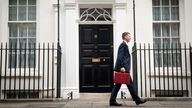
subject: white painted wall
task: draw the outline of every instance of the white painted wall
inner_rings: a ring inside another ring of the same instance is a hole
[[[135,3],[136,12],[135,10],[136,14],[136,39],[137,43],[150,43],[154,42],[152,40],[153,38],[152,33],[153,35],[152,30],[152,0],[136,0],[136,5]]]
[[[79,42],[78,25],[77,21],[78,17],[78,12],[77,5],[75,1],[71,0],[70,2],[66,1],[65,0],[64,7],[64,28],[61,28],[61,30],[63,29],[64,31],[62,36],[61,37],[61,42],[63,49],[63,56],[64,58],[62,62],[64,62],[66,63],[61,65],[65,65],[65,68],[62,68],[62,78],[64,78],[64,80],[62,80],[62,90],[63,94],[62,94],[64,98],[65,98],[69,97],[67,96],[68,92],[73,92],[74,98],[79,98]]]
[[[0,16],[1,20],[0,18],[1,22],[0,20],[1,24],[0,22],[0,29],[1,27],[0,32],[0,42],[7,42],[8,38],[7,39],[8,33],[8,22],[7,24],[8,18],[8,1],[6,0],[7,1],[3,0],[0,0],[0,5],[1,9],[0,13],[1,11]]]
[[[184,41],[188,42],[192,42],[192,11],[191,13],[192,7],[192,0],[185,0],[183,1],[181,0],[181,2],[184,2],[184,8],[182,12],[179,13],[184,13],[184,19],[185,27],[185,31],[184,29],[186,40]]]
[[[55,35],[55,26],[54,22],[55,24],[54,18],[55,16],[54,11],[53,4],[55,0],[38,0],[37,5],[37,41],[40,42],[56,42],[55,37],[58,37],[56,36]]]

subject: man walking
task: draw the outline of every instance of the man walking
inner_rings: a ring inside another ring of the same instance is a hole
[[[118,49],[118,53],[116,62],[115,67],[115,69],[114,70],[118,72],[130,72],[131,63],[131,59],[128,47],[128,43],[130,42],[131,38],[130,33],[128,32],[124,32],[122,35],[123,42],[120,45]],[[121,86],[121,84],[115,84],[113,87],[110,99],[110,106],[122,106],[122,104],[117,103],[116,100],[117,94]],[[127,85],[129,91],[131,95],[133,100],[134,100],[137,105],[142,104],[146,102],[146,100],[141,100],[136,93],[134,89],[132,79],[130,85]]]

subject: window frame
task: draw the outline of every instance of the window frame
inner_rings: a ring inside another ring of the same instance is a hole
[[[38,0],[35,1],[35,5],[29,5],[28,2],[30,0],[26,0],[26,5],[21,5],[19,4],[19,0],[15,0],[17,1],[17,4],[11,5],[10,6],[10,1],[8,1],[8,45],[9,45],[11,45],[10,44],[10,40],[15,38],[15,39],[27,39],[27,44],[26,42],[27,48],[28,50],[29,48],[29,39],[34,39],[35,41],[34,46],[35,44],[34,48],[36,47],[37,43],[37,17],[38,19],[37,14],[38,16],[37,11],[38,13],[37,8],[37,2]],[[32,49],[31,52],[27,51],[26,54],[26,67],[20,67],[20,53],[18,50],[20,49],[20,42],[16,41],[18,42],[15,42],[17,45],[17,54],[16,52],[12,52],[12,56],[14,55],[18,56],[16,57],[17,59],[17,64],[16,68],[21,68],[21,69],[25,68],[29,68],[28,63],[29,65],[29,60],[31,57],[29,59],[29,52],[30,54],[30,55],[34,55],[35,52]],[[25,20],[19,20],[19,6],[26,6],[26,16]],[[10,20],[10,7],[12,6],[16,6],[17,10],[17,16],[16,20]],[[18,28],[19,26],[23,26],[21,25],[23,24],[27,26],[27,31],[26,36],[23,37],[19,36],[19,32],[20,30]],[[17,36],[15,37],[10,37],[10,26],[12,25],[15,24],[17,26]],[[34,20],[30,20],[28,16],[29,16],[29,9],[27,9],[31,6],[34,6],[35,8],[35,18]],[[35,26],[35,36],[33,37],[29,37],[29,25],[31,25],[34,24]],[[9,69],[12,69],[16,67],[11,63],[10,62],[8,66]],[[9,62],[10,54],[11,54],[10,51],[9,52],[8,55],[8,62]],[[16,48],[9,47],[11,46],[8,46],[9,49],[10,50],[10,49],[14,50]],[[30,68],[36,68],[35,64],[34,66],[30,66]],[[23,55],[26,53],[24,52],[21,53]],[[12,64],[11,68],[10,65],[10,64]],[[33,43],[30,44],[33,45]]]
[[[178,0],[178,5],[173,5],[172,7],[171,2],[171,0],[169,0],[169,5],[166,6],[162,5],[162,0],[158,0],[160,1],[160,4],[158,6],[154,6],[152,0],[152,27],[153,35],[152,33],[153,39],[153,45],[154,55],[156,55],[161,54],[158,56],[161,56],[160,61],[157,59],[157,61],[155,56],[154,59],[155,59],[154,62],[155,64],[153,65],[157,68],[168,67],[178,68],[182,65],[181,64],[177,64],[176,66],[171,63],[172,64],[167,63],[164,59],[165,59],[165,55],[164,58],[163,55],[166,54],[166,50],[167,49],[169,49],[169,51],[172,47],[173,42],[172,41],[173,39],[177,39],[178,41],[177,49],[178,47],[179,49],[179,44],[181,41],[181,27],[180,10],[180,0]],[[164,7],[168,7],[169,9],[169,20],[163,20],[162,16],[163,18],[162,9]],[[171,14],[172,16],[171,9],[173,7],[177,7],[178,9],[178,20],[173,20]],[[179,26],[178,36],[172,36],[172,25],[174,24],[178,24]],[[154,17],[154,7],[159,7],[160,9],[160,18],[159,20],[155,20]],[[169,26],[169,36],[165,37],[163,35],[163,24],[168,24]],[[154,26],[155,24],[159,24],[160,26],[160,36],[158,37],[157,38],[154,34]],[[163,41],[165,39],[169,39],[170,43],[170,47],[168,48],[165,48]],[[156,50],[159,48],[157,47],[155,47],[154,39],[160,39],[160,45],[155,45],[158,46],[159,46],[160,51]],[[179,52],[175,52],[177,51],[171,52],[171,51],[167,54],[173,54],[178,56],[181,53]],[[163,52],[163,48],[165,51],[165,52]]]

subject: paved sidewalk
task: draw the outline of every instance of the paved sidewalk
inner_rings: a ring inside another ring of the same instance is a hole
[[[107,104],[109,104],[107,100],[97,99],[87,100],[89,99],[77,99],[79,100],[74,100],[55,102],[18,102],[4,103],[0,103],[0,108],[119,108],[117,107],[111,107]],[[119,107],[122,108],[135,108],[139,107],[144,108],[192,108],[192,101],[148,101],[147,103],[140,105],[134,105],[136,104],[132,101],[125,100],[119,99],[118,102],[123,104],[125,106]]]

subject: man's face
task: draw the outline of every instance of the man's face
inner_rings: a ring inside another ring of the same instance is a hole
[[[128,34],[125,36],[125,40],[128,42],[130,42],[131,38],[131,36],[132,35]]]

